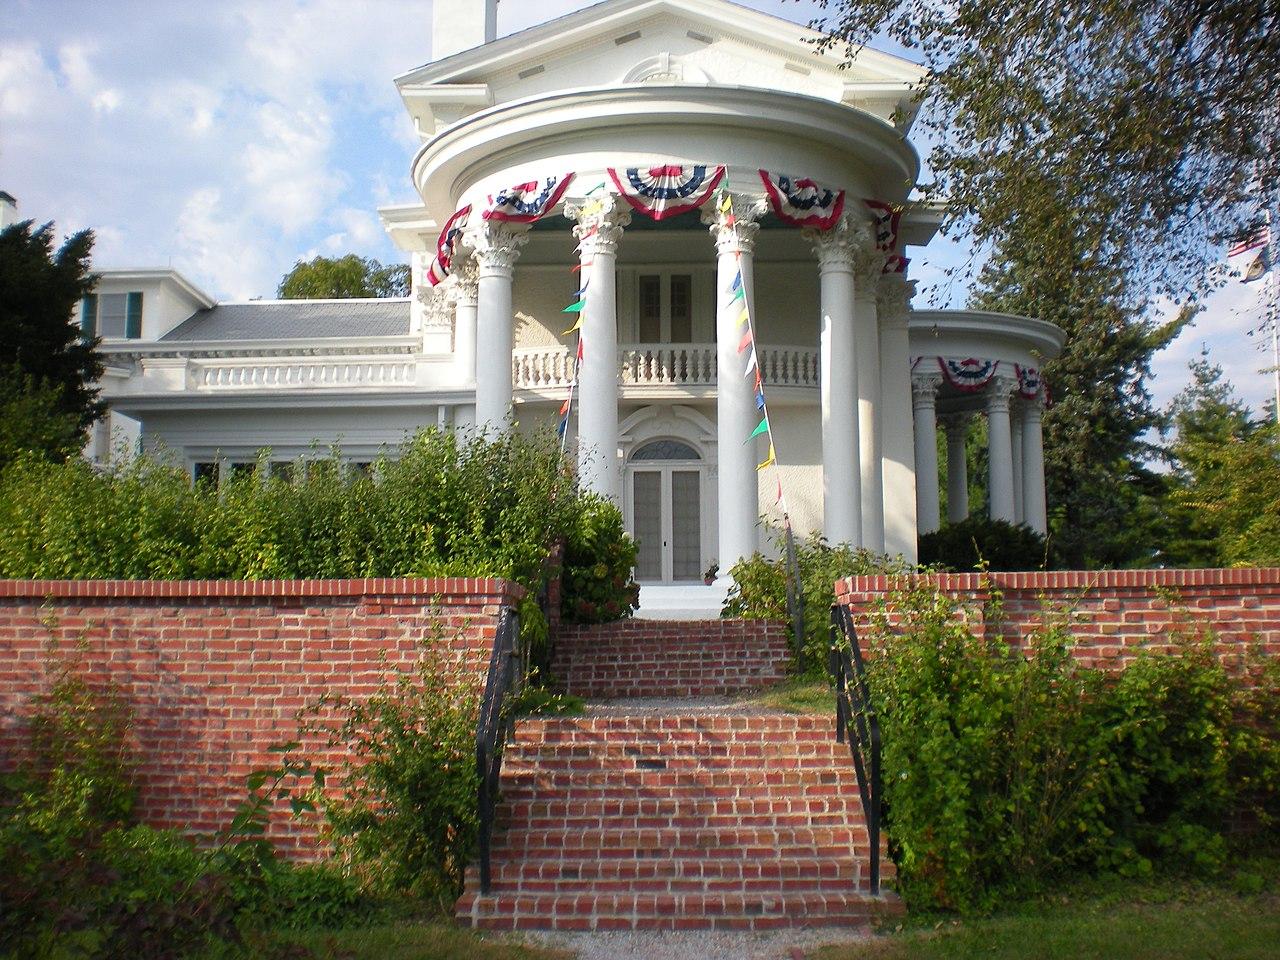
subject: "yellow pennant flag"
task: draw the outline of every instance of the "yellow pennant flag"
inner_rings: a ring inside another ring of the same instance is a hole
[[[770,442],[768,453],[764,461],[757,466],[758,471],[776,463],[776,456],[774,446],[772,442]]]
[[[728,213],[732,208],[732,201],[730,196],[727,192],[723,192],[720,197],[719,204],[719,211],[722,213]]]
[[[748,309],[744,307],[739,315],[737,322],[739,326],[746,326],[750,318]]]
[[[583,318],[580,312],[577,321],[571,328],[563,332],[563,335],[568,335],[582,328]]]

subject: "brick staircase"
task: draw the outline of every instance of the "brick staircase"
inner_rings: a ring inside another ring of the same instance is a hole
[[[856,780],[846,746],[834,742],[832,717],[773,713],[754,706],[688,698],[658,701],[635,699],[593,704],[584,716],[527,718],[518,723],[504,755],[498,821],[493,838],[491,895],[480,895],[478,869],[472,865],[455,911],[460,924],[491,929],[623,930],[630,929],[771,929],[791,926],[860,925],[881,914],[901,911],[894,896],[871,897],[867,877],[867,839]],[[660,660],[644,660],[642,687],[680,679],[665,672]],[[675,675],[688,667],[675,656],[667,661]],[[670,633],[675,646],[685,634]]]

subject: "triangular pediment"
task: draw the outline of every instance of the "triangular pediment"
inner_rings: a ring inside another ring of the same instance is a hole
[[[424,136],[480,108],[555,91],[640,83],[683,83],[767,88],[846,103],[887,116],[921,77],[923,68],[902,58],[864,48],[848,68],[841,70],[842,51],[818,52],[819,32],[724,0],[609,0],[598,4],[406,73],[396,81]]]

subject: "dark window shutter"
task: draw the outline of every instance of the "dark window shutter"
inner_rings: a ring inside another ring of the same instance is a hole
[[[126,312],[126,323],[125,336],[129,339],[137,339],[141,337],[143,295],[141,291],[128,293]]]
[[[97,294],[87,294],[82,301],[82,309],[80,321],[81,335],[86,339],[92,339],[96,334]]]

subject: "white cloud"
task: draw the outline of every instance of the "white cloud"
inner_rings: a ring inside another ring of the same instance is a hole
[[[32,114],[40,102],[55,85],[55,80],[42,59],[38,44],[32,41],[17,42],[0,42],[0,116],[19,118]]]

